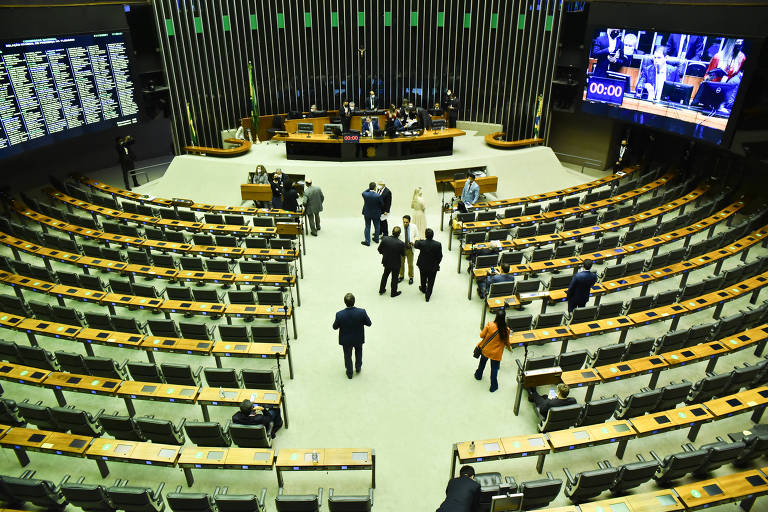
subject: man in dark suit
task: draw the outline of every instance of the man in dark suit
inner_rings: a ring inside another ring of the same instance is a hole
[[[367,110],[376,110],[377,108],[376,104],[377,100],[374,91],[370,90],[369,93],[368,97],[365,102],[365,107],[363,107]]]
[[[351,116],[352,111],[350,105],[348,101],[344,101],[339,111],[339,118],[342,125],[343,132],[349,132],[350,128]]]
[[[460,107],[460,103],[453,92],[449,89],[447,92],[447,98],[445,102],[445,109],[448,113],[448,117],[447,122],[448,128],[456,128],[456,124],[458,115],[458,111]]]
[[[405,256],[406,248],[405,243],[398,239],[401,232],[400,226],[395,226],[392,231],[392,236],[384,236],[378,248],[378,252],[382,255],[382,264],[384,268],[379,289],[379,294],[382,295],[386,292],[386,281],[391,273],[391,297],[396,297],[403,293],[397,290],[398,278],[401,262],[401,258]]]
[[[420,279],[421,283],[419,290],[425,294],[425,299],[428,303],[432,293],[436,275],[440,268],[439,265],[442,259],[442,248],[440,242],[433,240],[434,232],[431,228],[425,228],[425,240],[418,240],[414,243],[414,247],[419,250],[416,266],[419,268]]]
[[[379,187],[377,191],[381,198],[382,204],[382,213],[386,215],[381,220],[381,232],[384,236],[389,235],[387,216],[390,212],[392,201],[392,195],[390,189],[387,188],[385,182],[380,179],[378,183]]]
[[[652,57],[643,61],[638,80],[636,90],[636,96],[646,98],[651,101],[657,101],[662,99],[663,86],[665,82],[680,82],[682,78],[679,65],[672,65],[667,63],[666,50],[664,47],[657,47]]]
[[[273,175],[271,183],[272,195],[272,207],[275,209],[284,209],[284,198],[285,194],[292,186],[291,179],[283,173],[281,169],[277,169]]]
[[[368,189],[363,192],[362,195],[364,202],[362,211],[365,221],[365,227],[364,232],[365,240],[360,243],[363,245],[370,246],[370,228],[372,222],[374,226],[374,234],[373,239],[375,243],[379,243],[380,221],[382,210],[382,203],[380,195],[375,192],[376,183],[370,181]]]
[[[593,261],[587,258],[583,263],[583,270],[575,274],[570,283],[566,293],[568,304],[568,315],[577,307],[584,307],[588,301],[591,288],[597,281],[597,277],[596,273],[590,271]]]
[[[279,409],[266,409],[253,403],[250,400],[246,399],[241,402],[238,411],[232,417],[232,423],[244,425],[263,425],[270,434],[272,439],[274,439],[278,430],[282,427],[283,421],[280,414]]]
[[[475,472],[472,466],[466,465],[460,468],[459,476],[450,480],[446,488],[446,497],[436,512],[477,512],[480,506],[479,502],[480,496],[480,484],[474,480]]]
[[[501,265],[501,273],[487,274],[485,280],[478,280],[478,294],[481,298],[485,299],[486,292],[490,290],[492,284],[497,283],[510,282],[514,282],[514,275],[510,273],[510,265],[506,263]]]
[[[538,409],[541,416],[546,417],[550,408],[577,404],[576,399],[572,397],[568,397],[569,393],[569,388],[567,384],[561,383],[557,385],[555,397],[541,395],[533,388],[526,388],[529,394],[529,398],[533,401]]]
[[[704,37],[702,36],[683,34],[670,34],[665,44],[667,50],[666,54],[671,57],[675,57],[687,60],[702,60]]]
[[[353,294],[347,293],[344,297],[346,308],[336,313],[333,329],[339,331],[339,343],[343,348],[346,373],[348,379],[352,379],[353,375],[352,370],[352,354],[353,348],[355,355],[355,369],[357,373],[361,373],[362,359],[362,345],[365,341],[364,332],[364,327],[373,325],[371,321],[364,309],[354,307],[355,302],[355,298]]]
[[[592,48],[592,57],[597,59],[592,71],[592,75],[598,77],[606,77],[608,70],[617,70],[625,61],[623,40],[620,30],[613,28],[608,28],[605,34],[601,34],[594,40]]]

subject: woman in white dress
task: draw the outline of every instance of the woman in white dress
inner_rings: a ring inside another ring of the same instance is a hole
[[[413,211],[412,220],[417,230],[419,238],[422,239],[425,237],[425,231],[427,226],[425,214],[425,204],[421,187],[417,187],[414,191],[411,206]]]

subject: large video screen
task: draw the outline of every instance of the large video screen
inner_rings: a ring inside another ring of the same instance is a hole
[[[123,31],[32,39],[0,41],[0,158],[11,156],[35,147],[93,131],[137,123],[139,116],[129,56]]]
[[[749,40],[732,36],[663,32],[651,30],[603,27],[595,30],[591,43],[585,90],[583,94],[582,110],[589,113],[605,115],[627,122],[637,123],[716,144],[725,143],[725,136],[752,48]]]

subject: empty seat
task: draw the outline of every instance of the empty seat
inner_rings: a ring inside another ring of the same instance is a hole
[[[4,492],[13,497],[12,503],[30,503],[38,507],[49,510],[62,510],[66,507],[67,502],[59,487],[50,481],[31,478],[19,478],[7,476],[3,476],[1,485]],[[69,477],[65,477],[64,482]],[[18,504],[15,508],[19,508]]]
[[[114,486],[108,489],[109,494],[113,501],[116,509],[128,512],[162,512],[165,506],[162,493],[165,483],[161,481],[156,490],[144,487]]]
[[[270,370],[243,369],[241,375],[243,384],[246,389],[275,390],[279,390],[279,375]]]
[[[54,407],[49,410],[57,423],[58,423],[62,430],[71,432],[73,434],[87,436],[98,437],[102,434],[103,430],[98,418],[100,414],[103,410],[93,415],[87,411],[70,407]]]
[[[287,495],[283,493],[283,488],[279,488],[278,494],[275,498],[275,503],[277,512],[319,512],[322,502],[322,488],[318,488],[318,494],[298,495]]]
[[[521,315],[517,315],[507,316],[506,319],[507,326],[514,332],[516,331],[527,330],[531,329],[531,325],[533,320],[533,316],[529,314],[523,314]]]
[[[206,324],[202,323],[179,322],[178,326],[181,332],[181,337],[189,339],[208,340],[212,340],[214,326],[206,326]]]
[[[369,489],[368,495],[339,495],[335,494],[334,488],[329,488],[328,505],[330,512],[371,512],[373,504],[373,488]]]
[[[562,480],[552,478],[551,474],[547,473],[548,478],[524,482],[519,485],[518,492],[523,494],[522,505],[522,510],[530,510],[545,507],[555,499],[560,492],[562,485]]]
[[[195,288],[192,292],[195,301],[202,302],[219,303],[223,302],[224,294],[221,294],[216,290],[201,288]]]
[[[622,310],[624,305],[622,301],[616,301],[612,302],[605,302],[600,304],[596,317],[597,320],[609,318],[621,315]],[[579,310],[580,309],[575,309],[574,313]]]
[[[82,317],[79,312],[72,308],[69,308],[56,305],[52,305],[51,308],[54,320],[57,322],[77,326],[83,326]]]
[[[577,404],[565,406],[553,407],[548,409],[546,417],[542,418],[538,425],[539,432],[547,432],[565,429],[576,425],[582,413],[583,406]]]
[[[173,363],[161,363],[161,369],[167,383],[172,384],[195,386],[200,386],[200,376],[202,372],[202,368],[198,367],[197,369],[193,370],[189,365]]]
[[[591,499],[610,489],[618,473],[618,468],[610,467],[595,470],[580,472],[574,477],[567,468],[563,468],[566,475],[566,483],[565,494],[573,503],[577,504]]]
[[[483,221],[487,221],[496,220],[496,213],[493,211],[484,211],[480,212],[477,212],[477,214],[475,220],[479,222]]]
[[[28,366],[55,371],[60,371],[60,366],[54,355],[49,351],[38,346],[17,345],[18,353],[23,363]]]
[[[232,424],[230,428],[230,433],[233,443],[239,447],[256,448],[270,448],[272,444],[271,433],[271,426],[268,428],[263,425],[248,425]]]
[[[692,472],[703,465],[709,456],[708,450],[694,450],[681,452],[667,456],[663,460],[653,451],[650,453],[659,464],[659,466],[654,475],[654,479],[660,484],[665,485],[681,478]]]
[[[626,361],[649,356],[654,344],[655,340],[652,336],[638,340],[632,340],[627,343],[626,348],[621,360]]]
[[[686,400],[688,404],[705,402],[714,398],[724,396],[727,389],[728,389],[731,378],[731,373],[709,375],[697,382],[693,385]]]
[[[128,380],[128,373],[126,367],[126,361],[119,363],[110,358],[94,356],[86,356],[84,359],[85,364],[89,371],[89,375],[99,376],[105,378],[124,380]]]
[[[579,350],[577,351],[567,352],[560,355],[558,359],[558,366],[564,371],[570,371],[577,370],[583,367],[587,358],[588,358],[589,354],[587,350]]]
[[[227,428],[216,422],[194,422],[190,421],[185,423],[184,428],[187,436],[191,442],[199,446],[206,446],[227,447],[231,445],[232,441]]]
[[[250,291],[228,291],[227,294],[230,303],[237,305],[254,305],[256,304],[253,293]]]
[[[54,353],[62,371],[76,374],[87,375],[89,373],[82,355],[78,353],[74,353],[63,351],[57,351]]]
[[[242,381],[238,370],[231,368],[204,368],[204,374],[209,387],[242,388]]]
[[[34,404],[26,400],[17,403],[18,410],[28,423],[35,425],[39,429],[44,430],[65,431],[59,425],[51,413],[50,408],[45,406],[40,402]]]
[[[180,337],[179,331],[175,321],[171,320],[149,320],[148,324],[151,331],[154,336],[163,337]]]
[[[516,280],[514,294],[534,292],[538,291],[542,286],[542,282],[538,279],[530,279],[526,280]]]
[[[600,346],[595,353],[590,355],[588,365],[594,367],[616,363],[620,361],[624,353],[626,346],[622,343]]]
[[[662,395],[660,388],[655,390],[645,390],[631,395],[625,400],[619,399],[619,408],[615,415],[616,419],[625,419],[643,415],[656,409],[658,403]]]
[[[543,313],[539,314],[536,320],[536,329],[548,327],[555,327],[561,325],[563,320],[563,313]]]
[[[649,481],[654,475],[658,468],[658,464],[655,460],[649,461],[645,461],[641,456],[637,456],[640,460],[637,462],[625,464],[620,467],[613,484],[611,485],[610,490],[614,495],[618,495],[643,484]]]
[[[187,287],[173,286],[169,286],[165,289],[169,300],[194,301],[192,293],[191,288]]]
[[[187,419],[183,417],[178,427],[169,420],[160,420],[149,417],[136,417],[136,422],[142,433],[147,439],[155,443],[178,445],[183,445],[185,441],[185,436],[183,431],[183,427]]]
[[[570,321],[571,324],[576,324],[591,321],[595,319],[598,310],[598,306],[590,306],[586,307],[582,307],[574,309]]]
[[[669,331],[656,340],[653,351],[654,354],[656,354],[678,350],[684,346],[687,340],[688,330],[681,330],[677,331]]]
[[[692,386],[692,383],[686,380],[684,380],[677,384],[671,383],[661,389],[662,393],[659,401],[655,408],[651,412],[662,411],[675,408],[677,405],[684,402]]]
[[[84,316],[87,323],[90,328],[111,331],[116,330],[112,323],[111,318],[105,314],[89,312],[85,312]]]
[[[67,482],[61,484],[60,488],[62,493],[70,504],[87,512],[117,512],[114,504],[108,493],[107,488],[98,484],[87,484],[79,481],[75,483]]]
[[[222,341],[242,342],[247,343],[251,341],[249,336],[247,327],[242,325],[225,325],[218,325],[219,335]]]
[[[692,472],[695,477],[703,478],[723,465],[733,463],[742,454],[746,447],[746,443],[742,441],[738,441],[730,443],[719,441],[719,442],[707,444],[700,447],[700,449],[708,451],[709,455],[703,464]],[[693,449],[692,445],[686,445],[686,448]]]
[[[157,364],[134,361],[128,361],[127,366],[133,380],[147,382],[164,383],[165,381],[160,368]]]
[[[609,398],[602,398],[598,400],[594,400],[585,404],[582,415],[578,422],[578,426],[591,425],[605,422],[612,417],[618,405],[618,398],[614,397]]]
[[[146,441],[147,439],[142,432],[135,419],[129,416],[123,416],[116,414],[102,414],[99,418],[100,423],[104,430],[110,435],[118,439],[137,441]]]
[[[521,206],[518,206],[514,207],[508,208],[504,210],[504,218],[507,218],[518,217],[522,216],[523,211],[523,207]]]
[[[23,417],[15,401],[8,399],[0,398],[0,423],[13,426],[25,426],[27,422]]]

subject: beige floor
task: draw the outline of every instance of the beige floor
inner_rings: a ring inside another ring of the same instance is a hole
[[[447,232],[436,231],[446,254],[431,302],[426,304],[416,285],[401,284],[402,295],[395,299],[376,293],[382,267],[375,247],[363,248],[359,197],[349,197],[345,213],[324,218],[319,238],[309,237],[302,288],[302,305],[297,311],[300,337],[292,344],[296,378],[285,383],[291,424],[279,434],[275,447],[373,447],[377,455],[376,511],[391,512],[434,510],[442,500],[449,471],[452,442],[536,432],[535,414],[525,401],[517,418],[512,412],[515,384],[514,358],[523,358],[522,350],[504,354],[498,392],[488,393],[488,372],[481,383],[471,378],[476,362],[470,354],[478,338],[481,301],[466,299],[467,273],[456,273],[456,248],[447,252]],[[366,333],[363,372],[350,381],[345,377],[341,351],[331,324],[346,291],[356,294],[357,305],[367,310],[374,324]],[[194,491],[211,492],[218,486],[228,486],[231,492],[256,492],[268,488],[267,508],[272,511],[277,487],[274,472],[221,471],[197,471]],[[370,481],[368,472],[286,474],[286,493],[305,493],[321,487],[354,494],[364,494]],[[31,452],[32,465],[39,477],[59,480],[64,472],[94,482],[100,479],[94,462]],[[108,484],[118,478],[129,479],[131,484],[153,486],[164,480],[167,492],[185,484],[181,470],[112,463]],[[564,466],[575,472],[594,468],[598,460],[617,462],[611,445],[547,456],[545,470],[562,479]],[[661,454],[675,453],[686,440],[684,431],[677,431],[630,443],[624,461],[633,461],[638,453],[648,457],[651,449]],[[475,464],[477,472],[498,471],[519,481],[537,479],[534,458]],[[200,418],[199,407],[136,401],[138,414],[153,414],[159,418]],[[713,441],[716,436],[747,428],[750,419],[743,415],[703,426],[697,444]],[[121,400],[69,393],[69,403],[93,410],[125,410]],[[4,382],[5,396],[55,404],[52,392]],[[645,377],[599,386],[594,396],[617,394],[625,397],[648,383]],[[703,363],[663,373],[659,385],[684,378],[693,381],[703,377]],[[543,172],[538,191],[553,190],[576,181],[573,171],[563,169],[561,178]],[[11,450],[0,450],[0,473],[15,475],[22,472]],[[616,341],[617,334],[577,340],[570,346],[591,348]],[[745,351],[719,361],[718,372],[756,358]],[[634,329],[630,338],[661,335],[668,327],[668,322]],[[97,347],[97,355],[144,360],[143,353]],[[159,361],[181,361],[212,366],[214,361],[172,354],[160,354]],[[82,351],[80,346],[64,341],[43,339],[44,348]],[[682,318],[680,328],[712,320],[709,311]],[[224,422],[235,411],[212,407],[212,419]],[[649,294],[677,285],[678,278],[652,285]],[[746,298],[727,304],[724,315],[747,306]],[[554,345],[531,349],[536,356],[557,351],[559,347]],[[429,210],[428,221],[433,228],[440,225],[436,208]],[[696,271],[688,282],[708,276],[712,268]],[[3,338],[26,342],[25,336],[3,331]],[[638,289],[618,293],[617,298],[628,298],[640,294]],[[326,178],[322,188],[331,191],[337,184]],[[569,504],[562,493],[553,505]],[[766,251],[752,249],[750,261]],[[512,170],[501,179],[516,180]],[[584,392],[577,390],[574,395],[581,401]],[[593,179],[592,173],[583,175],[582,181]],[[137,313],[137,317],[150,318],[148,313]],[[230,366],[244,367],[237,359]],[[639,490],[655,489],[650,483]],[[724,268],[738,264],[734,258]],[[563,304],[549,310],[563,310]]]

